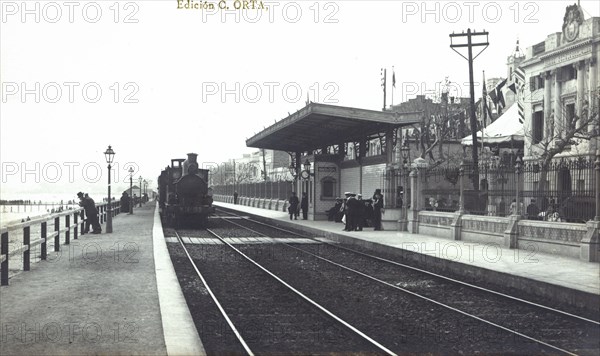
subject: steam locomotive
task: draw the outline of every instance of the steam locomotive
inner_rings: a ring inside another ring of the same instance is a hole
[[[197,160],[197,154],[193,153],[189,153],[187,159],[171,159],[171,165],[166,167],[161,173],[158,179],[159,185],[159,204],[161,213],[164,220],[167,225],[176,227],[180,227],[184,225],[200,225],[205,226],[209,216],[214,213],[215,209],[212,205],[213,201],[212,194],[212,190],[209,186],[209,170],[204,169],[200,169]]]

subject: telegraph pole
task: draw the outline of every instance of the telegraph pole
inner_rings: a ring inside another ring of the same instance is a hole
[[[473,183],[474,189],[478,190],[479,188],[478,166],[477,137],[477,130],[475,109],[474,90],[473,61],[478,56],[489,46],[488,37],[489,33],[485,31],[481,32],[471,31],[469,27],[467,33],[457,34],[450,34],[451,42],[450,47],[456,52],[468,61],[469,65],[470,97],[470,121],[472,137],[472,157],[474,173]],[[459,37],[467,37],[467,43],[454,44],[452,40]],[[478,36],[482,36],[486,35],[486,41],[479,43],[473,43],[473,37]],[[463,47],[468,47],[468,57],[466,57],[456,50],[455,48],[460,48]],[[474,58],[473,56],[473,47],[479,47],[481,46],[486,46]]]
[[[383,111],[387,110],[386,109],[386,95],[387,73],[387,69],[383,69],[382,67],[382,71],[383,79],[382,77],[383,96]]]

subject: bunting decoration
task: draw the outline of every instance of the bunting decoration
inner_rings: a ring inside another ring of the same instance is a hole
[[[490,95],[495,106],[498,107],[498,103],[502,105],[502,108],[506,107],[506,105],[502,91],[502,89],[506,83],[508,79],[505,79],[497,85]]]

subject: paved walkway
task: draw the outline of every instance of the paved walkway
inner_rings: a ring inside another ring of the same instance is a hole
[[[390,249],[398,249],[407,254],[417,252],[426,257],[437,257],[443,261],[458,262],[458,269],[468,267],[489,272],[485,276],[512,287],[519,287],[514,284],[527,284],[526,288],[544,289],[546,285],[563,287],[567,290],[578,291],[594,296],[600,296],[600,264],[580,261],[575,259],[537,252],[504,248],[496,244],[488,244],[450,240],[419,234],[395,231],[375,231],[371,228],[366,228],[360,232],[344,232],[342,224],[327,221],[289,220],[289,215],[284,212],[225,203],[215,201],[216,205],[262,216],[308,230],[315,229],[324,236],[365,245],[371,248]],[[556,293],[556,289],[548,288],[539,295]],[[526,281],[536,281],[541,283],[533,284]]]
[[[30,272],[22,272],[12,278],[9,286],[0,287],[0,312],[1,336],[0,355],[167,355],[200,354],[204,352],[173,270],[154,203],[149,203],[135,210],[133,215],[121,214],[113,219],[113,234],[84,235],[70,244],[61,246],[62,251],[49,253],[48,260],[33,264]]]

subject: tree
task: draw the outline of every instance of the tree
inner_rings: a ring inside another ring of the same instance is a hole
[[[462,157],[462,149],[460,145],[460,139],[468,134],[465,123],[466,117],[467,103],[453,100],[449,103],[447,93],[442,93],[441,98],[441,102],[434,102],[433,100],[422,97],[417,97],[399,105],[399,112],[419,111],[423,111],[420,122],[412,126],[413,130],[413,136],[408,138],[409,140],[413,139],[420,158],[429,160],[429,168],[432,169],[446,163],[452,162],[458,165]]]
[[[571,112],[565,107],[561,112],[562,121],[555,122],[553,112],[546,116],[544,122],[547,126],[543,132],[543,137],[539,137],[539,130],[531,122],[529,127],[525,127],[528,147],[531,156],[537,156],[543,166],[550,164],[558,154],[569,151],[579,155],[589,153],[589,145],[592,140],[600,137],[598,105],[600,107],[600,97],[597,93],[598,104],[590,111],[588,100],[583,100],[581,111],[581,116]]]

